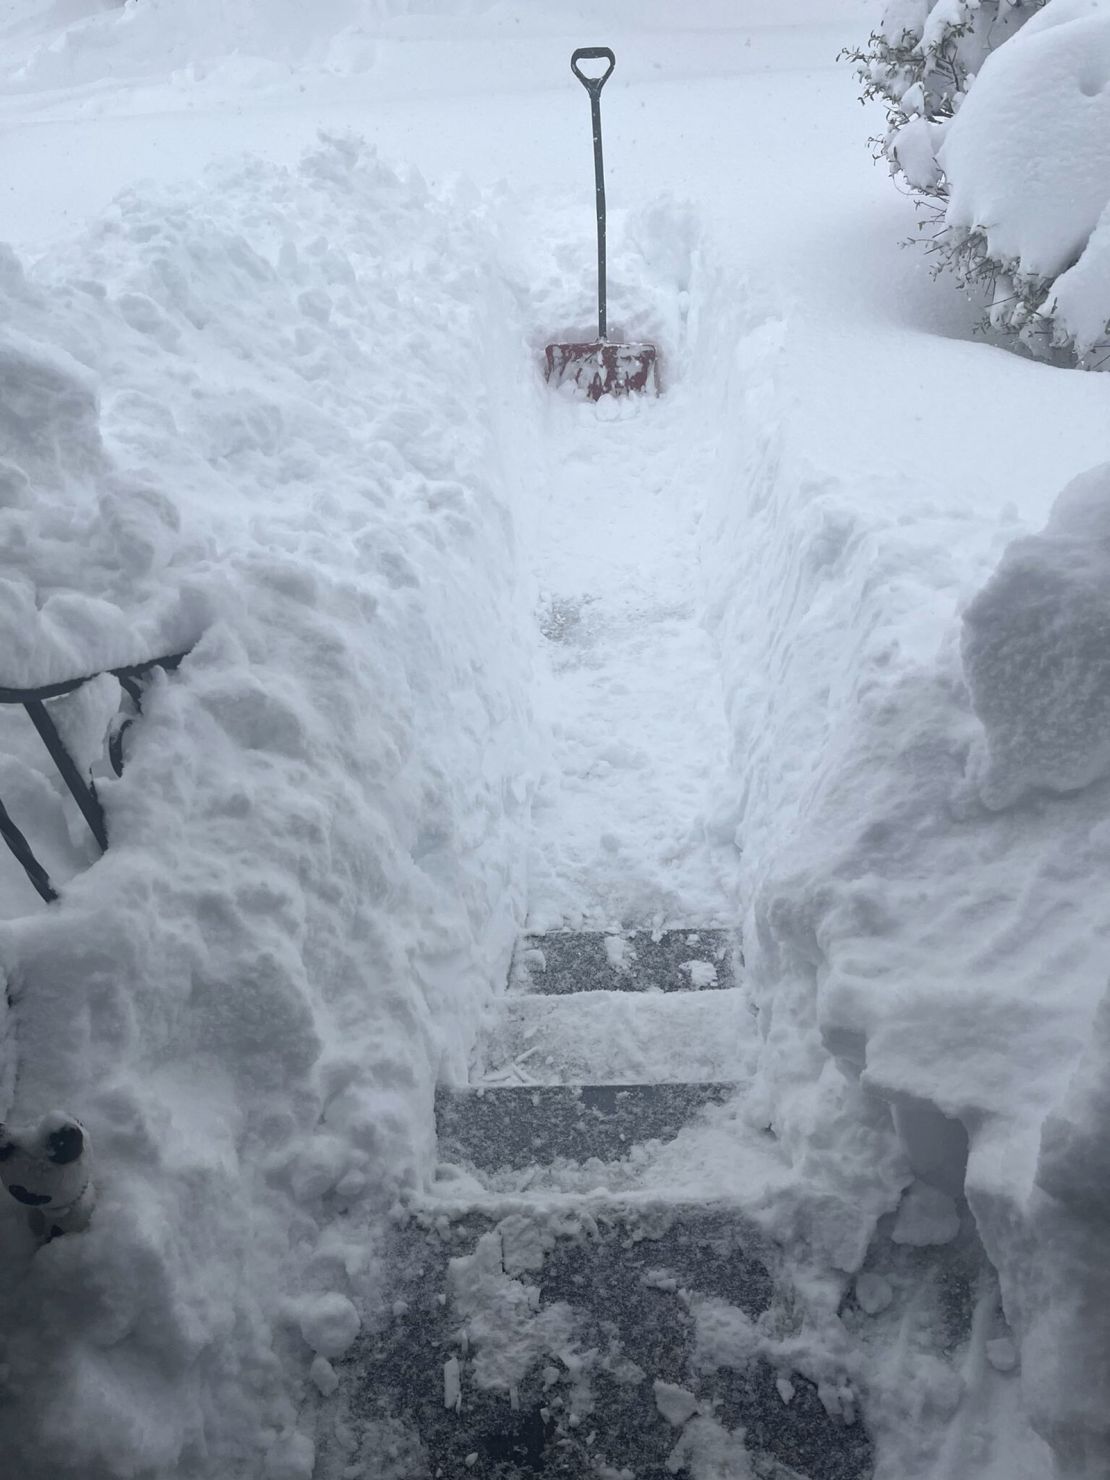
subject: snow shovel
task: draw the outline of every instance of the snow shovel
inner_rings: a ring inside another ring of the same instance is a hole
[[[547,380],[560,384],[569,380],[584,390],[592,402],[607,394],[620,395],[647,390],[650,380],[653,391],[658,392],[657,352],[654,345],[643,343],[619,343],[608,340],[606,305],[606,210],[599,94],[615,67],[614,53],[607,47],[578,48],[572,54],[571,69],[590,95],[594,154],[598,239],[598,333],[596,341],[547,344],[545,353]],[[609,64],[602,74],[590,77],[578,65],[583,60],[604,60]]]

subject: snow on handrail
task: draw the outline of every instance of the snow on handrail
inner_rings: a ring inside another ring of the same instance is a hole
[[[102,851],[108,848],[107,826],[93,779],[85,780],[71,757],[46,706],[47,701],[67,696],[106,673],[116,678],[124,692],[127,706],[121,723],[114,726],[109,736],[109,757],[116,776],[123,774],[122,736],[141,712],[143,683],[157,667],[167,672],[176,670],[190,650],[34,688],[0,687],[0,705],[23,705]],[[47,873],[34,854],[26,838],[0,800],[0,835],[42,899],[49,904],[59,897]]]

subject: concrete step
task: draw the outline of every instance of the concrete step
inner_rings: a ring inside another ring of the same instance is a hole
[[[390,1264],[400,1272],[391,1316],[378,1330],[365,1330],[337,1368],[339,1450],[321,1451],[319,1475],[364,1473],[416,1480],[524,1480],[530,1478],[665,1480],[672,1475],[758,1477],[762,1480],[866,1480],[874,1470],[869,1436],[852,1414],[832,1417],[816,1387],[792,1369],[787,1353],[803,1327],[795,1292],[785,1287],[777,1253],[732,1205],[598,1206],[557,1212],[541,1207],[502,1216],[488,1210],[445,1213],[432,1204],[395,1232]]]
[[[672,1140],[707,1107],[723,1103],[738,1091],[737,1084],[729,1082],[596,1085],[474,1086],[459,1090],[440,1087],[435,1098],[440,1161],[467,1164],[479,1169],[522,1168],[559,1159],[614,1161],[628,1154],[636,1143]]]
[[[735,966],[744,964],[737,948],[734,952],[732,932],[716,929],[663,931],[658,937],[647,931],[597,932],[559,932],[523,936],[517,949],[510,985],[514,991],[556,994],[594,991],[667,992],[732,988],[735,984]]]
[[[484,1042],[483,1061],[477,1075],[478,1084],[632,1084],[659,1081],[724,1082],[753,1070],[758,1049],[758,1031],[746,996],[739,988],[703,993],[634,993],[601,991],[558,995],[506,995],[491,1009]]]

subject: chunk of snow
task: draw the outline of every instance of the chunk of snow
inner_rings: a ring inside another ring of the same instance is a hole
[[[692,960],[683,964],[683,968],[689,975],[692,988],[701,989],[714,987],[717,982],[717,969],[712,963],[699,960]]]
[[[311,1380],[321,1394],[326,1397],[332,1395],[339,1387],[339,1378],[331,1364],[325,1357],[317,1355],[310,1364],[309,1375]]]
[[[669,1474],[677,1475],[686,1472],[697,1480],[754,1480],[755,1475],[745,1443],[743,1430],[730,1431],[711,1416],[698,1416],[690,1419],[664,1465]]]
[[[453,1356],[444,1363],[443,1370],[443,1403],[445,1408],[457,1412],[461,1411],[461,1384],[460,1363],[458,1357]]]
[[[662,1380],[654,1380],[653,1389],[656,1406],[661,1415],[671,1424],[677,1427],[683,1424],[697,1411],[698,1401],[695,1395],[688,1390]]]
[[[985,1348],[988,1361],[995,1370],[1002,1372],[1009,1372],[1014,1370],[1017,1365],[1018,1359],[1017,1349],[1013,1340],[1008,1336],[987,1340]]]
[[[631,967],[634,960],[631,943],[626,936],[611,935],[605,935],[604,942],[605,953],[609,964],[616,970],[622,972],[628,971]]]
[[[882,1276],[874,1273],[866,1272],[857,1276],[855,1283],[855,1295],[857,1303],[864,1313],[872,1316],[880,1313],[891,1304],[893,1297],[893,1290],[888,1280]]]
[[[332,1292],[313,1296],[304,1296],[299,1302],[299,1327],[306,1342],[316,1353],[326,1358],[340,1357],[350,1348],[361,1328],[361,1321],[355,1306],[349,1298],[337,1292]]]
[[[996,571],[964,615],[963,662],[973,703],[986,732],[988,765],[980,783],[983,800],[993,808],[1007,807],[1029,790],[1076,791],[1110,774],[1110,512],[1110,467],[1107,463],[1072,481],[1057,498],[1044,531],[1014,541],[1006,550]]]
[[[949,1195],[922,1182],[915,1182],[904,1196],[891,1235],[894,1242],[919,1247],[945,1244],[952,1241],[959,1232],[960,1221],[955,1202]]]
[[[916,189],[927,191],[934,189],[942,175],[936,157],[936,149],[943,137],[938,125],[919,115],[912,118],[899,129],[891,147],[899,165],[909,184]]]
[[[265,1480],[311,1480],[315,1467],[315,1445],[309,1437],[298,1431],[284,1436],[268,1451],[265,1462]]]

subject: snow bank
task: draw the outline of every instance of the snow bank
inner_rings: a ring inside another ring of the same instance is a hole
[[[990,761],[980,791],[989,806],[1006,807],[1033,787],[1060,792],[1076,791],[1110,774],[1110,467],[1102,467],[1074,481],[1058,498],[1044,533],[1013,542],[998,570],[964,615],[963,660],[974,707],[985,728]]]
[[[1046,1120],[1041,1142],[1034,1219],[1038,1257],[1028,1263],[1020,1288],[1028,1366],[1034,1370],[1028,1389],[1034,1420],[1077,1474],[1104,1472],[1110,1445],[1110,1418],[1104,1398],[1110,1378],[1110,1345],[1104,1316],[1110,1305],[1110,1277],[1105,1252],[1110,1213],[1110,1158],[1110,991],[1099,1006],[1088,1042],[1063,1102]]]
[[[1087,788],[1078,829],[1105,852],[1110,812],[1104,783],[1110,770],[1110,667],[1106,656],[1110,631],[1110,466],[1102,466],[1074,480],[1057,498],[1044,532],[1013,542],[995,574],[967,609],[964,620],[964,663],[975,709],[984,726],[987,755],[979,785],[984,799],[992,807],[1008,807],[1032,790],[1075,792]],[[1110,1422],[1105,1405],[1110,1359],[1104,1316],[1110,1297],[1105,1252],[1110,1202],[1110,990],[1094,1012],[1088,1039],[1064,1095],[1044,1120],[1029,1216],[1039,1258],[1013,1263],[1011,1303],[1022,1319],[1031,1411],[1060,1454],[1080,1473],[1099,1473],[1110,1450]],[[1086,879],[1072,879],[1080,901]]]
[[[996,291],[996,321],[1074,347],[1081,360],[1097,358],[1110,315],[1110,9],[1103,0],[1053,0],[988,60],[946,136],[938,155],[951,194],[945,218],[956,242],[973,235],[976,251],[1000,266],[1002,275]]]
[[[897,1246],[925,1242],[938,1269],[968,1243],[957,1215],[964,1208],[1000,1280],[1002,1326],[985,1285],[966,1364],[947,1367],[905,1330],[878,1349],[867,1383],[886,1471],[901,1477],[974,1472],[928,1461],[930,1439],[972,1387],[979,1412],[993,1405],[1014,1445],[989,1473],[1050,1475],[1054,1460],[1025,1425],[1030,1414],[1069,1474],[1101,1476],[1106,1470],[1104,1276],[1095,1252],[1106,1233],[1099,1158],[1083,1154],[1104,1133],[1105,1067],[1089,1042],[1105,1014],[1110,802],[1101,719],[1106,665],[1095,634],[1105,633],[1106,472],[1082,480],[1061,499],[1044,535],[1018,542],[989,577],[1014,518],[1003,489],[949,500],[911,463],[869,471],[807,430],[817,410],[803,395],[811,379],[793,344],[797,330],[767,309],[747,308],[735,323],[740,349],[716,367],[733,418],[715,503],[703,523],[703,553],[730,704],[738,800],[720,818],[744,849],[745,950],[763,1038],[753,1107],[816,1193],[825,1188],[855,1215],[842,1215],[841,1268],[883,1273]],[[1021,1353],[1021,1376],[993,1375],[984,1342],[1013,1340]],[[968,601],[965,673],[960,651],[961,603]],[[1024,797],[1027,786],[1084,790]]]
[[[427,1168],[434,1078],[463,1076],[481,1002],[504,975],[521,908],[521,843],[532,769],[510,500],[518,475],[506,451],[520,345],[506,344],[494,229],[477,198],[435,195],[349,138],[325,140],[294,170],[243,162],[173,193],[132,192],[65,253],[28,268],[0,254],[0,603],[4,682],[52,677],[196,643],[179,674],[152,686],[122,780],[101,782],[112,848],[95,862],[78,827],[68,844],[59,791],[17,751],[4,764],[37,802],[25,830],[53,837],[73,876],[59,905],[41,907],[5,853],[5,896],[19,901],[0,938],[14,1024],[0,1071],[0,1117],[26,1123],[59,1105],[80,1116],[95,1145],[99,1202],[90,1230],[33,1251],[14,1204],[0,1209],[2,1385],[22,1419],[4,1438],[8,1466],[23,1476],[308,1476],[313,1442],[295,1423],[306,1382],[326,1393],[328,1364],[374,1307],[377,1221]]]

